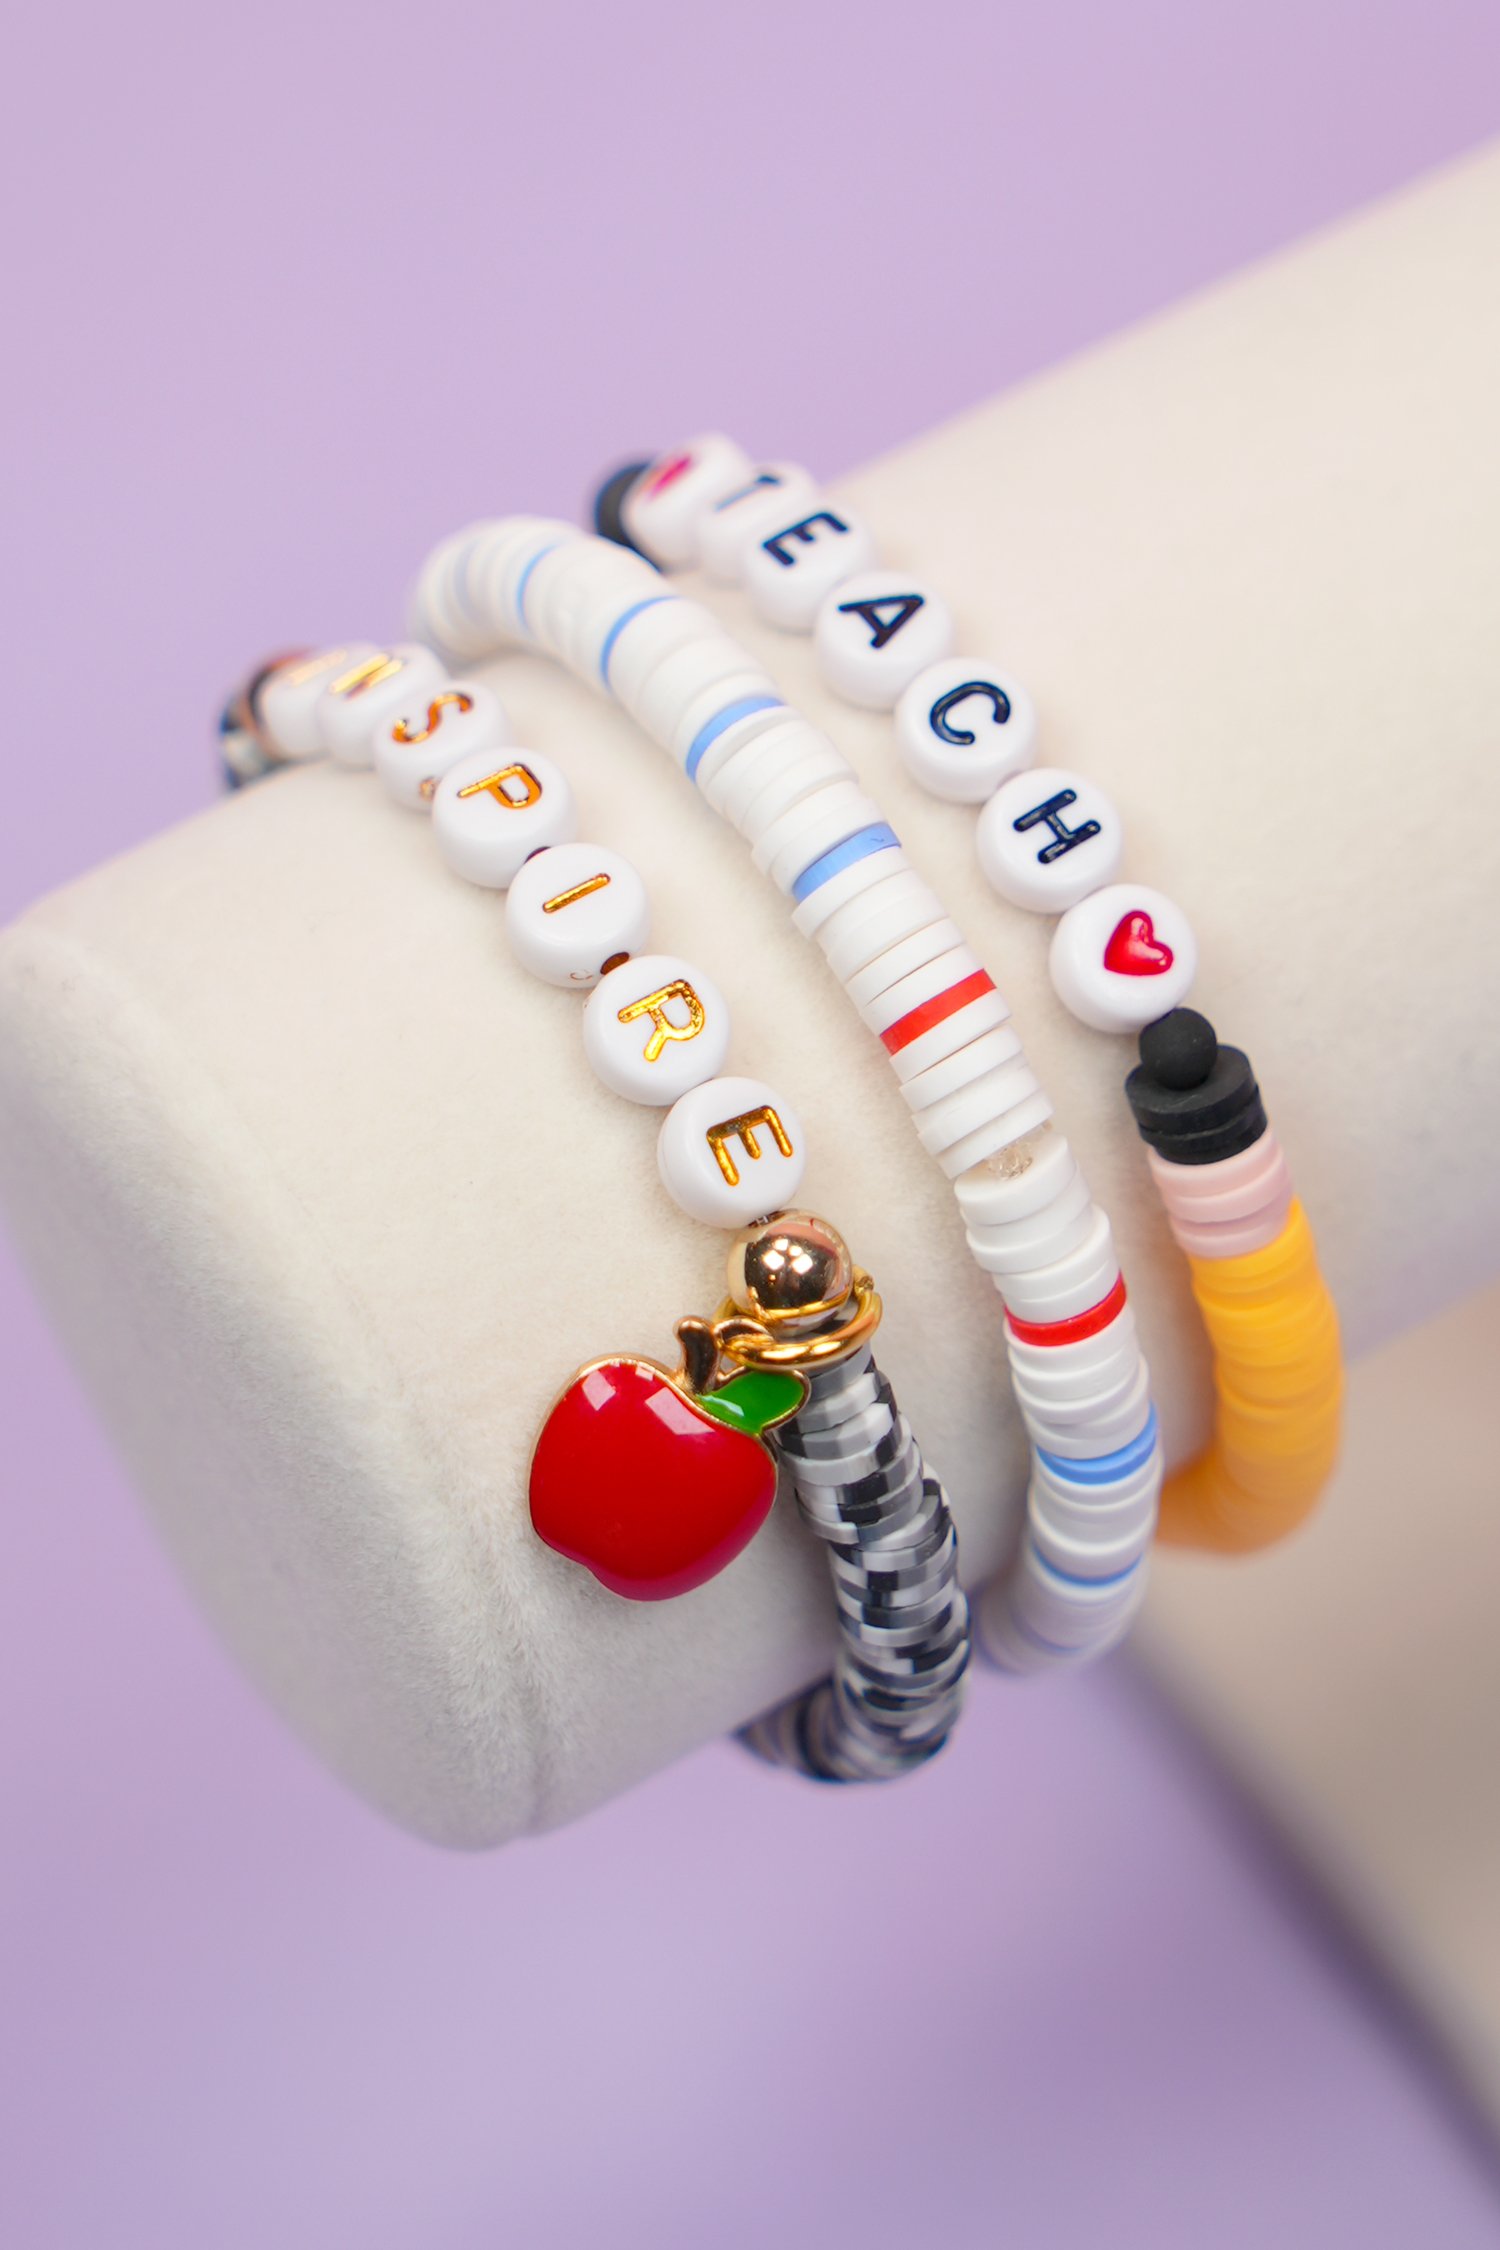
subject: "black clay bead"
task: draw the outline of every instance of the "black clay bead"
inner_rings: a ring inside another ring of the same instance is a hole
[[[1217,1162],[1239,1154],[1254,1145],[1269,1127],[1266,1114],[1258,1094],[1251,1104],[1225,1123],[1200,1132],[1141,1132],[1143,1141],[1165,1160],[1176,1164],[1193,1165]]]
[[[1248,1057],[1236,1047],[1219,1046],[1207,1075],[1198,1083],[1180,1086],[1162,1082],[1145,1060],[1127,1076],[1126,1089],[1141,1137],[1166,1160],[1190,1164],[1217,1161],[1251,1146],[1267,1129],[1265,1111]],[[1174,1049],[1169,1048],[1168,1067],[1178,1058]]]
[[[599,489],[593,502],[593,522],[598,535],[624,547],[640,552],[624,527],[622,511],[624,500],[633,485],[651,464],[648,459],[626,464],[617,469]]]
[[[1219,1049],[1214,1027],[1204,1015],[1188,1007],[1178,1007],[1145,1026],[1139,1036],[1140,1064],[1161,1087],[1184,1091],[1203,1084],[1212,1071]]]

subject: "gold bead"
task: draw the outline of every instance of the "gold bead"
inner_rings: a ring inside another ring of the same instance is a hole
[[[849,1300],[856,1276],[847,1246],[832,1225],[809,1212],[787,1212],[740,1230],[728,1255],[728,1286],[732,1301],[742,1311],[771,1325],[784,1320],[803,1320],[838,1308]]]

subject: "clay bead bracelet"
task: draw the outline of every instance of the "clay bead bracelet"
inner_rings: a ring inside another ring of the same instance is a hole
[[[446,864],[470,881],[505,895],[505,924],[517,960],[545,982],[585,992],[584,1048],[599,1079],[629,1100],[667,1109],[657,1148],[662,1183],[690,1216],[731,1229],[729,1296],[714,1318],[679,1321],[680,1367],[617,1355],[580,1369],[551,1408],[532,1455],[529,1504],[538,1536],[626,1599],[661,1600],[701,1586],[741,1552],[770,1513],[777,1457],[787,1466],[801,1516],[829,1550],[841,1644],[833,1676],[742,1733],[756,1754],[824,1781],[890,1779],[927,1761],[947,1740],[959,1714],[969,1637],[950,1510],[871,1354],[881,1302],[832,1227],[792,1204],[804,1171],[802,1126],[788,1104],[762,1081],[722,1075],[729,1043],[729,1011],[711,980],[679,958],[647,952],[650,907],[641,877],[621,855],[576,839],[577,812],[566,776],[550,757],[514,746],[501,702],[483,682],[452,679],[429,649],[358,644],[283,659],[263,668],[229,708],[220,730],[229,774],[239,784],[290,760],[327,753],[349,767],[374,765],[398,805],[428,810]]]
[[[832,508],[804,470],[754,470],[721,499],[692,559],[652,501],[662,464],[624,473],[601,499],[615,536],[639,541],[661,561],[696,560],[715,577],[742,581],[762,618],[812,633],[819,669],[834,692],[860,707],[892,710],[898,750],[910,775],[939,798],[978,804],[977,857],[992,887],[1012,905],[1058,917],[1048,960],[1054,988],[1072,1013],[1095,1030],[1138,1033],[1140,1059],[1125,1087],[1172,1232],[1188,1258],[1193,1288],[1212,1346],[1217,1397],[1216,1434],[1209,1449],[1165,1482],[1161,1535],[1181,1543],[1220,1548],[1258,1547],[1285,1534],[1313,1508],[1335,1463],[1343,1378],[1336,1311],[1318,1268],[1313,1236],[1244,1053],[1220,1044],[1209,1020],[1183,1005],[1196,977],[1197,947],[1185,915],[1162,893],[1119,879],[1125,829],[1111,799],[1077,772],[1035,765],[1037,714],[1024,686],[1003,668],[954,654],[954,619],[938,592],[904,573],[878,570],[868,530]],[[717,461],[725,441],[713,439],[666,458]]]
[[[986,1650],[1010,1669],[1033,1670],[1094,1656],[1118,1640],[1140,1600],[1162,1469],[1156,1418],[1108,1222],[1091,1197],[1023,1053],[1003,997],[834,745],[786,704],[769,675],[705,609],[676,595],[656,570],[612,544],[547,519],[517,518],[469,527],[428,558],[413,601],[414,634],[462,661],[521,645],[550,655],[622,704],[751,846],[756,863],[789,899],[796,925],[816,942],[890,1060],[921,1142],[956,1188],[971,1251],[1010,1309],[1004,1337],[1034,1452],[1027,1520],[1015,1566],[985,1596]],[[742,456],[719,440],[707,455],[678,455],[632,485],[626,504],[653,494],[687,541],[750,471]],[[834,511],[817,508],[780,542],[799,558],[817,543],[797,534]]]

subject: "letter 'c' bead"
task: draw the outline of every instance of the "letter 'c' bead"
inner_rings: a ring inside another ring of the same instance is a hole
[[[745,1077],[714,1077],[683,1095],[665,1117],[658,1142],[658,1165],[662,1181],[681,1209],[702,1223],[736,1229],[796,1203],[805,1165],[801,1120],[768,1084]]]
[[[643,950],[649,936],[649,904],[645,884],[633,866],[619,854],[586,842],[569,842],[536,853],[526,861],[510,885],[505,905],[506,930],[513,952],[524,967],[544,982],[584,990],[596,985],[606,968]]]
[[[1005,781],[1031,764],[1037,745],[1037,716],[1030,694],[1011,674],[989,664],[957,656],[929,666],[907,686],[895,710],[897,747],[908,774],[933,795],[952,802],[982,803]]]
[[[576,807],[564,773],[549,759],[536,751],[504,747],[476,751],[451,766],[439,783],[432,802],[433,831],[444,860],[456,873],[481,886],[506,890],[531,854],[545,847],[571,841],[577,829]]]
[[[704,974],[677,957],[647,953],[609,971],[593,990],[583,1012],[585,1054],[600,1081],[620,1096],[642,1104],[665,1107],[720,1071],[729,1049],[730,1019],[727,1004],[716,986]]]

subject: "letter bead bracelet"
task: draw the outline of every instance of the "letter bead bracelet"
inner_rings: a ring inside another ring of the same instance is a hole
[[[802,1125],[787,1102],[763,1081],[723,1074],[731,1038],[728,1007],[710,979],[683,959],[648,951],[649,903],[641,876],[619,853],[576,839],[577,811],[566,775],[550,757],[514,746],[500,699],[480,681],[453,680],[428,649],[356,645],[296,655],[263,668],[228,708],[221,729],[230,776],[242,782],[286,761],[326,753],[350,768],[374,764],[398,805],[429,812],[440,851],[456,874],[505,896],[504,917],[515,959],[543,981],[584,992],[584,1051],[601,1081],[628,1100],[665,1109],[658,1158],[663,1182],[689,1216],[732,1230],[728,1296],[714,1317],[679,1320],[677,1368],[630,1354],[597,1359],[577,1372],[551,1408],[534,1447],[529,1502],[537,1535],[620,1597],[650,1601],[687,1593],[727,1567],[767,1519],[783,1462],[803,1520],[828,1547],[840,1640],[833,1676],[741,1732],[756,1754],[820,1780],[891,1779],[926,1761],[947,1741],[959,1714],[970,1637],[950,1509],[871,1353],[882,1302],[834,1229],[793,1205],[804,1167]]]
[[[1113,803],[1079,773],[1034,764],[1038,716],[1023,686],[1004,668],[954,654],[955,622],[938,593],[902,572],[878,569],[869,531],[821,492],[807,472],[784,465],[758,468],[726,438],[706,438],[621,474],[599,495],[599,528],[669,568],[694,561],[716,580],[742,583],[759,617],[776,627],[811,633],[825,683],[849,703],[893,712],[897,749],[911,777],[939,798],[977,804],[979,864],[996,893],[1014,906],[1057,918],[1048,957],[1053,985],[1070,1012],[1096,1031],[1138,1033],[1140,1058],[1125,1088],[1171,1230],[1184,1252],[1212,1350],[1218,1410],[1212,1446],[1165,1483],[1162,1535],[1201,1547],[1253,1547],[1283,1535],[1315,1505],[1338,1453],[1342,1368],[1336,1312],[1318,1266],[1312,1234],[1244,1052],[1220,1044],[1209,1020],[1184,1005],[1196,973],[1196,945],[1186,917],[1170,898],[1119,877],[1125,833]],[[1009,1326],[1042,1358],[1015,1372],[1023,1413],[1078,1339],[1068,1322],[1033,1322],[1012,1303]],[[1033,1223],[1071,1213],[1080,1192],[1060,1161]]]

